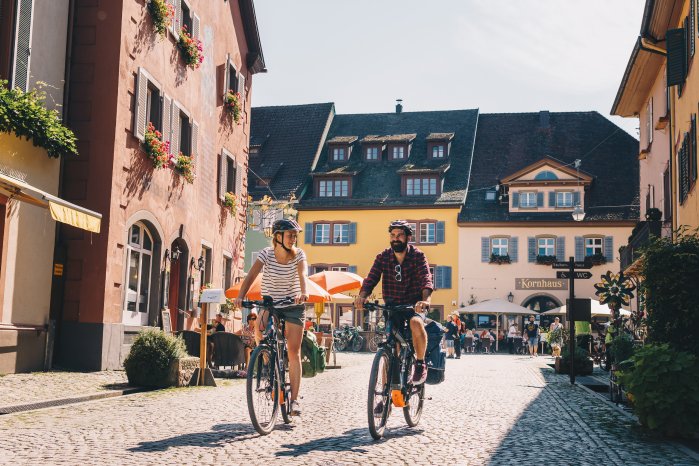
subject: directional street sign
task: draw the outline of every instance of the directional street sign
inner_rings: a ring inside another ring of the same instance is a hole
[[[574,261],[574,268],[579,269],[588,269],[592,268],[592,264],[588,262],[584,261]],[[566,261],[567,262],[555,262],[551,265],[553,269],[570,269],[570,263]]]
[[[592,278],[592,273],[585,271],[574,271],[574,279],[588,279]],[[561,279],[570,279],[570,271],[556,271],[556,278]]]

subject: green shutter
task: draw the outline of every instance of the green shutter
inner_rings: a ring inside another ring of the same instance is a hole
[[[676,29],[669,29],[666,33],[667,55],[667,87],[684,84],[687,73],[686,52],[685,28],[678,28]]]

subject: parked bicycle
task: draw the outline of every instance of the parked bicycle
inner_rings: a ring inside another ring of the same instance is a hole
[[[609,370],[607,363],[607,354],[604,342],[599,336],[592,341],[590,356],[593,360],[593,364],[597,364],[601,369],[605,370]]]
[[[288,370],[288,357],[285,333],[285,321],[283,316],[275,307],[294,303],[293,297],[274,302],[269,296],[265,296],[262,301],[243,301],[243,307],[250,308],[257,306],[268,311],[270,317],[261,341],[249,358],[246,387],[247,402],[249,414],[255,430],[262,435],[267,435],[274,429],[280,409],[285,424],[291,423],[290,409],[291,401],[291,387]]]
[[[368,350],[371,352],[376,352],[381,344],[384,340],[384,335],[378,331],[372,336],[368,338],[367,344]]]
[[[382,310],[387,323],[391,317],[390,330],[385,341],[381,343],[373,362],[370,374],[367,406],[369,430],[373,438],[378,440],[383,436],[392,405],[403,408],[403,413],[408,426],[413,427],[417,426],[422,413],[425,396],[425,384],[414,386],[412,381],[415,359],[415,355],[408,320],[400,318],[401,314],[413,310],[413,306],[383,306],[376,303],[365,303],[364,307],[369,310]]]
[[[345,325],[344,327],[335,331],[334,336],[335,351],[344,351],[348,348],[351,348],[355,353],[362,350],[364,343],[364,338],[359,333],[360,327],[352,327]]]

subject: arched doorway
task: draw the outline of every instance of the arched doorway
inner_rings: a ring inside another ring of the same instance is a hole
[[[165,273],[166,293],[164,306],[170,311],[173,332],[182,329],[185,316],[183,311],[188,310],[186,289],[187,288],[189,249],[183,238],[176,238],[171,244],[168,252],[169,266]]]
[[[538,294],[528,298],[523,302],[522,306],[531,309],[533,315],[537,316],[538,323],[543,328],[548,328],[556,316],[551,316],[542,314],[543,312],[562,306],[561,302],[556,298],[550,295],[544,294]],[[522,326],[528,317],[524,316],[523,319]]]
[[[125,289],[123,305],[122,322],[127,325],[141,326],[150,325],[157,315],[159,305],[161,241],[157,231],[148,221],[138,221],[129,226],[126,246]]]

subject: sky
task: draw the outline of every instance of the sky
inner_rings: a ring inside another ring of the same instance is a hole
[[[416,111],[479,108],[482,113],[553,111],[598,111],[637,138],[638,119],[609,116],[610,111],[640,27],[644,0],[434,0],[255,0],[255,7],[267,72],[253,77],[253,106],[283,105],[334,102],[338,114],[394,112],[396,99],[403,99],[404,111]]]

